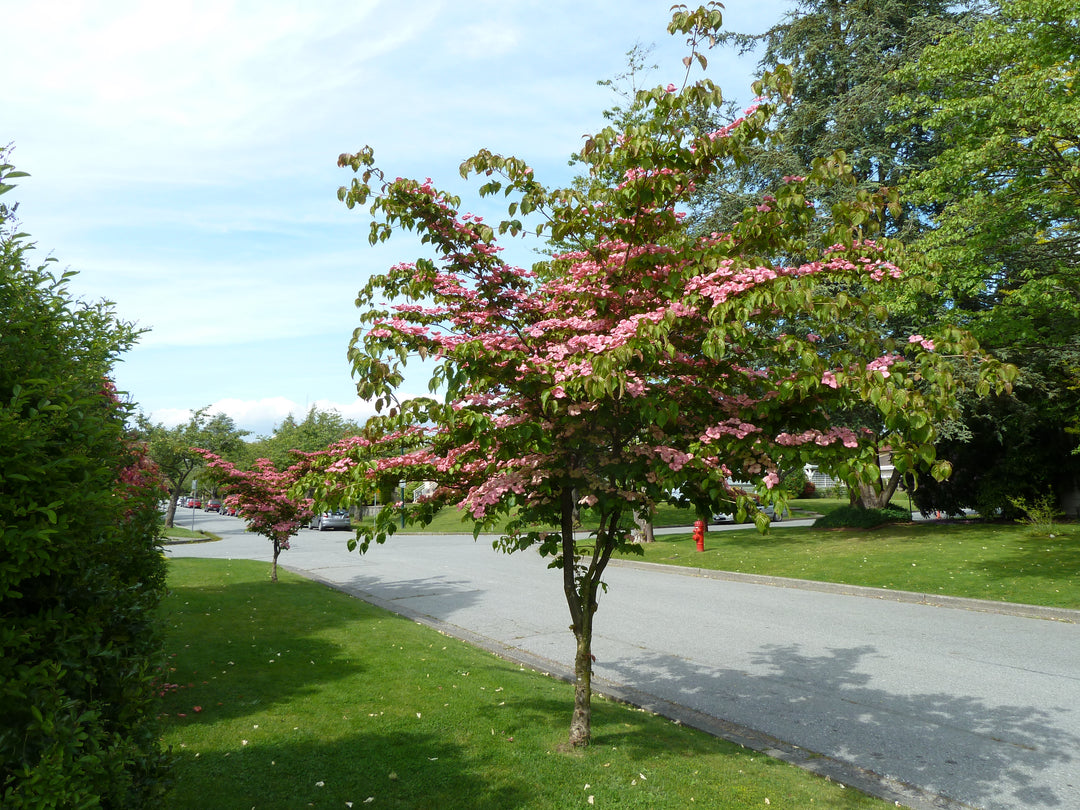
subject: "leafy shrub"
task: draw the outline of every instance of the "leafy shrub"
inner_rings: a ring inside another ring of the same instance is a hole
[[[780,472],[780,488],[794,498],[803,498],[814,497],[817,489],[806,474],[803,466],[798,465]]]
[[[906,522],[911,520],[911,513],[895,506],[889,506],[883,509],[869,509],[849,506],[837,509],[817,519],[813,524],[814,528],[855,528],[870,529],[890,523],[899,522]]]
[[[153,807],[165,764],[158,740],[156,699],[162,650],[155,611],[165,586],[156,504],[160,492],[153,466],[125,430],[128,407],[120,402],[108,378],[116,358],[137,336],[130,326],[117,322],[107,303],[90,305],[72,300],[65,287],[70,274],[53,275],[47,265],[28,267],[25,236],[14,231],[13,209],[0,205],[0,805],[6,809],[56,807]],[[0,149],[0,195],[13,187],[4,181],[16,177]]]
[[[1062,513],[1052,495],[1043,495],[1031,501],[1023,497],[1009,497],[1010,504],[1025,516],[1015,521],[1029,526],[1028,534],[1032,536],[1053,537],[1055,528],[1054,522]]]

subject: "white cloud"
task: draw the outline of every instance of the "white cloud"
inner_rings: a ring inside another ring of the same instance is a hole
[[[208,405],[207,414],[224,414],[230,416],[238,428],[250,431],[251,436],[268,435],[290,415],[300,422],[311,408],[324,412],[335,411],[346,419],[362,424],[376,412],[369,402],[358,399],[351,402],[335,402],[327,400],[318,400],[302,404],[281,396],[252,400],[225,398]],[[185,409],[165,408],[154,411],[150,416],[151,421],[171,427],[185,423],[191,418],[193,411]]]
[[[527,160],[545,184],[569,183],[568,155],[580,146],[582,135],[604,125],[601,113],[615,99],[595,82],[622,72],[626,53],[636,42],[656,42],[657,84],[680,80],[682,40],[665,35],[669,4],[648,0],[477,0],[459,4],[444,0],[49,0],[3,4],[5,75],[0,145],[14,140],[16,167],[32,174],[15,191],[25,230],[64,267],[78,271],[69,288],[83,298],[114,300],[118,317],[152,329],[122,361],[117,382],[160,421],[183,422],[194,408],[213,401],[245,428],[265,435],[290,412],[302,417],[313,400],[363,418],[343,353],[358,319],[353,299],[372,273],[427,253],[409,235],[369,248],[365,211],[347,211],[335,194],[353,175],[336,167],[337,155],[371,144],[388,176],[427,176],[489,220],[506,212],[501,200],[478,201],[456,172],[460,161],[483,146]],[[775,23],[786,0],[730,3],[725,16],[738,31]],[[710,57],[710,74],[734,96],[746,94],[746,71],[718,52]],[[506,261],[529,265],[533,243],[507,244]]]

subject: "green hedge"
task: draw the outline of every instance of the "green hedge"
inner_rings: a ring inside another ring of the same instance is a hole
[[[88,304],[73,300],[65,287],[70,274],[54,274],[48,265],[28,267],[26,236],[15,231],[13,209],[0,205],[0,808],[146,807],[155,805],[167,770],[156,723],[162,653],[156,608],[165,589],[156,502],[161,489],[153,467],[125,427],[129,408],[119,400],[109,381],[114,361],[138,336],[131,327],[116,320],[108,303]],[[16,176],[0,151],[0,195],[13,188],[7,181]]]
[[[890,523],[911,521],[911,513],[901,508],[890,506],[883,509],[869,509],[849,506],[837,509],[817,519],[813,524],[814,528],[851,528],[870,529]]]

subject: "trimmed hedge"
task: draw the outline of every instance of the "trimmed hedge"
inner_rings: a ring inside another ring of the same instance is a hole
[[[892,506],[881,509],[869,509],[849,506],[834,510],[829,514],[819,518],[813,523],[813,528],[851,528],[870,529],[890,523],[911,521],[911,513],[903,509]]]
[[[70,273],[54,275],[48,265],[28,267],[26,236],[15,231],[13,209],[0,205],[0,808],[148,807],[157,804],[166,770],[156,719],[162,651],[156,608],[165,589],[165,563],[161,554],[157,505],[160,489],[153,467],[125,427],[130,408],[119,401],[109,379],[116,357],[133,343],[138,333],[116,320],[108,303],[88,304],[73,300],[65,287]],[[16,176],[0,150],[0,195],[11,190],[8,180]]]

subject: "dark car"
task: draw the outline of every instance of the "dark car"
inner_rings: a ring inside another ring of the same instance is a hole
[[[314,515],[310,522],[310,528],[322,531],[333,529],[342,529],[349,530],[352,528],[351,521],[348,511],[344,509],[324,512]]]
[[[204,507],[204,511],[221,512],[222,504],[221,500],[214,498],[209,499]]]

